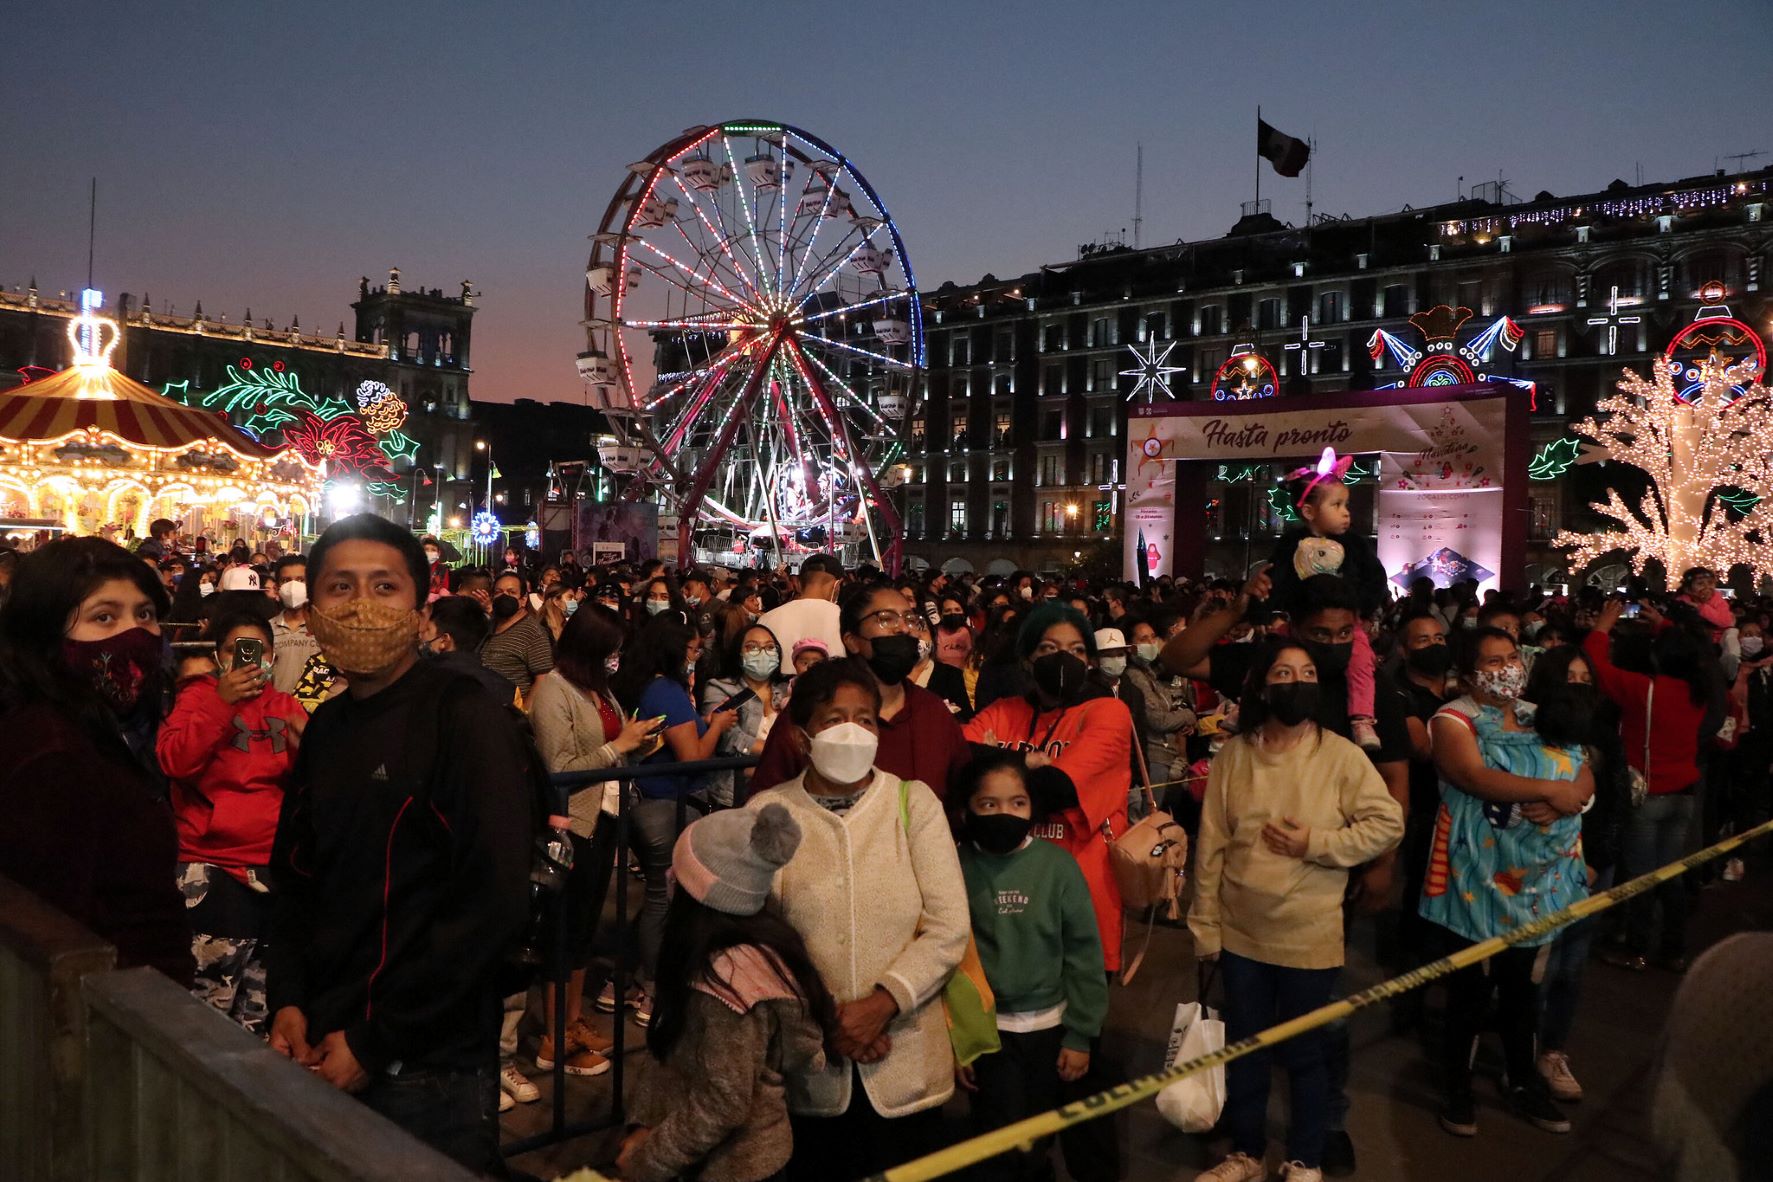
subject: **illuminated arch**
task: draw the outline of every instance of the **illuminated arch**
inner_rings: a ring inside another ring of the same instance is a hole
[[[1445,354],[1435,354],[1426,358],[1418,364],[1409,377],[1407,385],[1413,387],[1462,385],[1475,383],[1476,378],[1472,369],[1460,358]]]

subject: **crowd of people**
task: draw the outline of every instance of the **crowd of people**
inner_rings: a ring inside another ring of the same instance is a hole
[[[1316,474],[1294,489],[1304,523],[1248,581],[920,574],[895,579],[815,553],[790,573],[556,561],[512,548],[490,568],[449,563],[444,545],[367,514],[334,523],[305,554],[192,552],[165,521],[134,554],[102,538],[63,539],[0,561],[1,870],[117,945],[119,964],[155,966],[296,1062],[473,1168],[502,1176],[495,1113],[539,1096],[526,1068],[602,1075],[612,1050],[586,1005],[646,1027],[646,1052],[616,1170],[626,1179],[755,1182],[861,1176],[940,1148],[956,1090],[981,1131],[1098,1091],[1125,1078],[1101,1045],[1123,949],[1123,906],[1110,848],[1156,799],[1192,838],[1189,935],[1235,1041],[1337,997],[1352,914],[1383,914],[1389,966],[1404,970],[1503,933],[1768,817],[1773,740],[1773,604],[1724,591],[1712,571],[1685,571],[1678,594],[1496,594],[1417,581],[1396,598],[1348,524],[1343,484]],[[1562,1107],[1583,1094],[1569,1052],[1591,951],[1628,971],[1685,970],[1696,885],[1679,879],[1636,899],[1615,923],[1583,922],[1453,975],[1434,1014],[1419,991],[1397,1001],[1397,1025],[1432,1031],[1442,1129],[1477,1134],[1472,1048],[1485,1029],[1499,1032],[1512,1113],[1551,1134],[1571,1128]],[[1281,1177],[1297,1182],[1353,1172],[1346,1031],[1330,1027],[1229,1064],[1223,1159],[1199,1176],[1208,1182],[1267,1178],[1268,1086],[1277,1056],[1292,1099]],[[1075,1124],[1059,1145],[1070,1178],[1106,1182],[1123,1177],[1113,1120]],[[531,879],[551,840],[567,944],[539,935]],[[566,990],[534,982],[542,1035],[520,1054],[536,940],[567,966]],[[632,869],[644,883],[631,931],[598,934],[613,874]],[[986,1164],[992,1179],[1051,1178],[1052,1146],[1034,1145]],[[955,987],[989,1009],[983,1044],[962,1045]],[[611,941],[633,962],[622,997],[605,970]],[[569,796],[549,796],[548,774],[580,773]]]

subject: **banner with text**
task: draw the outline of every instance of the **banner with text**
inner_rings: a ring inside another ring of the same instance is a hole
[[[1418,389],[1221,404],[1195,403],[1137,409],[1129,422],[1125,567],[1129,579],[1173,572],[1178,517],[1176,463],[1200,462],[1232,466],[1311,461],[1329,446],[1338,453],[1378,457],[1380,486],[1377,501],[1378,558],[1399,588],[1421,574],[1442,586],[1468,576],[1493,587],[1502,564],[1505,483],[1527,477],[1505,470],[1508,401],[1522,396],[1514,387],[1459,387],[1434,394]],[[1181,528],[1203,529],[1203,506],[1185,506]]]

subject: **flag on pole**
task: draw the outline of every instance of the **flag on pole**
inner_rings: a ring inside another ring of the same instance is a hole
[[[1280,132],[1258,117],[1257,154],[1268,160],[1279,175],[1297,178],[1309,159],[1310,147],[1306,142]]]

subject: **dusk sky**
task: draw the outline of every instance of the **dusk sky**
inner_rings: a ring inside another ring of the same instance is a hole
[[[500,2],[40,3],[8,5],[6,114],[0,121],[0,284],[22,287],[33,274],[50,294],[85,283],[88,178],[99,177],[96,284],[108,294],[151,292],[156,310],[254,316],[330,332],[348,313],[361,274],[379,282],[397,264],[408,286],[479,287],[471,392],[478,399],[581,399],[575,368],[588,240],[626,167],[687,126],[741,117],[777,119],[812,131],[848,155],[889,205],[924,289],[1071,260],[1077,244],[1132,225],[1135,143],[1145,143],[1145,244],[1224,234],[1253,193],[1255,107],[1281,131],[1318,141],[1313,195],[1319,212],[1363,215],[1453,199],[1458,185],[1506,177],[1517,194],[1590,192],[1615,179],[1669,180],[1730,166],[1729,154],[1771,149],[1773,5],[1761,0],[1480,3],[968,3],[560,3]],[[1303,222],[1305,184],[1265,173],[1262,188],[1282,220]]]

